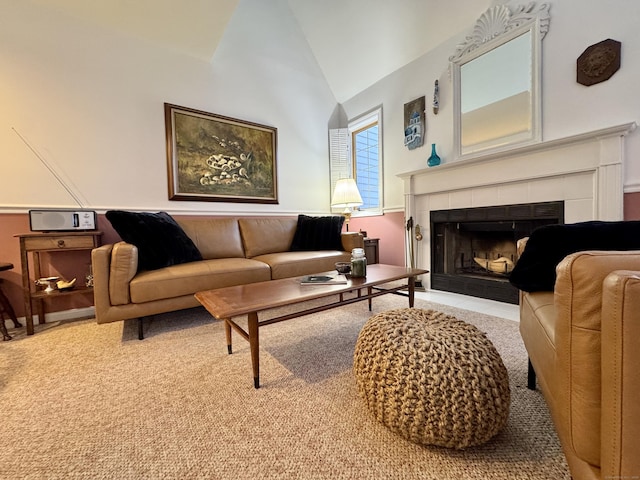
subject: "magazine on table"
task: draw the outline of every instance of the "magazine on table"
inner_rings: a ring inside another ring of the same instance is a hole
[[[332,284],[347,284],[347,278],[343,275],[306,275],[301,280],[301,284],[305,285]]]

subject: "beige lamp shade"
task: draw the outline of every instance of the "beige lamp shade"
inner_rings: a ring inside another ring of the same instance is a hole
[[[337,180],[331,204],[332,207],[346,207],[346,208],[363,205],[363,201],[355,181],[353,178]]]

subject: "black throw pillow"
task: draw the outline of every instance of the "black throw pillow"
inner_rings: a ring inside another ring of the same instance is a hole
[[[299,215],[296,229],[290,249],[292,251],[338,250],[343,250],[341,235],[342,228],[344,221],[344,216],[334,216],[314,217],[303,215]]]
[[[193,242],[169,214],[165,212],[152,213],[119,211],[106,211],[106,217],[123,240],[134,245],[138,248],[138,270],[152,270],[188,262],[202,260],[202,256]]]
[[[556,278],[556,267],[566,255],[580,251],[595,250],[605,251],[610,250],[615,251],[640,250],[640,221],[624,221],[618,222],[590,221],[581,223],[558,225],[550,225],[537,228],[532,232],[522,253],[509,277],[510,283],[519,289],[530,292],[539,291],[553,291]]]

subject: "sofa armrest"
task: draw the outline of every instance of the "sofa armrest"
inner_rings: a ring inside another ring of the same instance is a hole
[[[109,295],[109,273],[111,254],[113,248],[113,244],[106,244],[94,249],[91,254],[93,278],[93,288],[95,311],[97,321],[101,324],[101,319],[104,319],[111,305]]]
[[[361,233],[357,232],[343,232],[341,235],[342,245],[344,251],[351,252],[355,248],[364,248],[364,237]]]
[[[129,284],[136,274],[138,267],[138,250],[136,246],[125,242],[118,242],[113,247],[109,272],[109,292],[111,305],[123,305],[131,302]]]
[[[640,473],[640,458],[638,451],[640,444],[640,399],[640,349],[637,342],[640,337],[640,271],[616,271],[607,276],[603,285],[602,336],[602,415],[601,419],[602,439],[602,478],[632,478]]]
[[[97,322],[102,323],[109,321],[109,310],[112,306],[130,303],[129,288],[129,283],[136,273],[138,264],[138,250],[134,245],[124,242],[119,242],[115,244],[107,244],[92,250],[92,264],[94,283],[94,299]]]

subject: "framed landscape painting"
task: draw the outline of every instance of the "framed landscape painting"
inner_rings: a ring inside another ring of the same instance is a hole
[[[261,203],[278,203],[276,158],[277,146],[277,128],[165,103],[165,120],[167,152],[169,199],[176,200]]]

